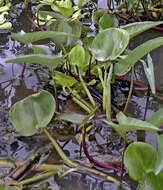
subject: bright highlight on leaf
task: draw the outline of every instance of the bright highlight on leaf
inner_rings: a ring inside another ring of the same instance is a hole
[[[122,29],[112,28],[111,28],[102,31],[98,34],[97,35],[93,41],[91,49],[92,53],[97,60],[100,61],[114,60],[124,51],[127,46],[129,42],[129,33]]]

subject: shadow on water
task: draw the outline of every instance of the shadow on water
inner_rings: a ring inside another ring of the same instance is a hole
[[[26,66],[22,64],[6,64],[5,60],[16,56],[25,51],[27,47],[15,41],[10,38],[10,33],[0,33],[0,103],[0,157],[4,157],[24,161],[28,159],[41,145],[40,143],[41,139],[37,140],[37,138],[26,138],[20,137],[14,130],[9,120],[8,111],[12,104],[31,94],[32,94],[43,88],[43,86],[37,74],[37,70],[36,66]],[[73,173],[60,180],[50,178],[48,182],[52,185],[50,189],[71,190],[116,190],[120,189],[116,185],[90,175]],[[92,141],[90,138],[90,146],[89,150],[91,154],[102,155],[102,161],[104,161],[104,155],[113,154],[119,156],[122,151],[122,143],[117,135],[113,135],[113,131],[109,129],[97,127],[101,130],[93,131],[94,135]],[[15,14],[19,14],[17,18],[13,18],[14,23],[13,32],[20,32],[22,29],[26,32],[33,31],[32,26],[28,22],[25,14],[20,11],[22,4],[20,3],[15,6]],[[145,103],[146,97],[133,96],[130,106],[128,111],[138,118],[143,119],[146,105]],[[70,150],[70,154],[71,158],[77,158],[80,154],[80,146],[76,141],[72,140],[63,148],[66,150]],[[151,98],[150,99],[146,117],[148,117],[162,106]],[[147,134],[147,141],[152,144],[155,144],[155,139],[152,134]],[[99,3],[99,8],[105,8],[107,4],[106,1],[101,0]],[[126,189],[136,189],[135,184],[125,179],[131,185]],[[159,58],[161,51],[155,55],[156,59],[156,63],[160,63],[158,59],[163,59]],[[160,82],[161,70],[157,69],[160,77],[156,76],[156,80]],[[5,169],[0,171],[0,178],[7,172]],[[141,79],[143,74],[140,72],[139,75]],[[142,70],[138,66],[137,72]],[[42,189],[49,189],[47,187]],[[64,143],[61,143],[62,146]]]

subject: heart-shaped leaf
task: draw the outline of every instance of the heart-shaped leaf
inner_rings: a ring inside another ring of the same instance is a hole
[[[54,97],[47,91],[41,91],[41,92],[31,95],[24,99],[14,104],[11,108],[10,113],[10,117],[13,125],[17,131],[21,134],[25,136],[29,136],[32,135],[37,132],[38,129],[40,129],[48,124],[52,118],[55,110],[56,108],[56,103]]]
[[[75,65],[82,68],[85,66],[85,52],[84,48],[80,45],[75,45],[77,46],[73,47],[69,54],[69,60],[71,65]]]
[[[94,55],[97,60],[100,61],[114,60],[124,51],[127,46],[129,42],[129,33],[122,29],[112,28],[111,28],[102,31],[98,34],[97,35],[93,41],[91,50],[93,55]]]
[[[55,71],[54,74],[53,79],[55,79],[57,84],[58,84],[65,87],[70,87],[73,86],[76,82],[77,84],[77,80],[76,79],[61,72]]]
[[[130,177],[137,181],[142,181],[147,173],[151,172],[153,169],[155,165],[156,157],[157,159],[157,154],[153,147],[150,145],[146,143],[140,142],[135,142],[131,144],[130,144],[125,151],[124,156],[124,163],[126,168],[128,169]]]

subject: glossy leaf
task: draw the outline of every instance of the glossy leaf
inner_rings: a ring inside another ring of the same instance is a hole
[[[32,55],[27,55],[18,57],[16,58],[10,59],[5,62],[10,63],[27,63],[40,64],[50,67],[54,67],[54,68],[58,66],[59,62],[60,64],[63,59],[63,57],[61,56],[44,55],[42,54],[30,54]]]
[[[105,14],[107,14],[107,10],[101,9],[99,9],[92,14],[92,19],[93,23],[98,25],[99,23],[100,18]]]
[[[152,172],[151,172],[147,174],[143,183],[142,186],[141,190],[162,190],[163,188],[163,172],[161,172],[157,175],[156,175]]]
[[[68,33],[65,31],[66,32],[60,31],[46,31],[42,32],[37,32],[25,33],[21,33],[15,34],[17,33],[12,33],[11,37],[14,39],[23,43],[26,44],[38,41],[39,40],[48,39],[46,38],[51,38],[56,39],[65,37],[78,38],[78,35],[73,35],[72,33]]]
[[[129,36],[127,32],[125,30],[121,29],[113,28],[109,28],[111,29],[104,30],[102,31],[98,34],[97,35],[93,41],[91,50],[93,55],[94,55],[97,60],[100,61],[114,60],[124,51],[127,46],[129,42]]]
[[[58,120],[62,120],[77,124],[80,124],[86,117],[86,115],[83,115],[75,113],[63,113],[61,114],[54,119]]]
[[[147,54],[153,50],[157,48],[158,48],[163,45],[163,37],[159,37],[154,39],[153,39],[146,42],[137,47],[133,50],[128,53],[128,55],[120,59],[118,59],[118,63],[115,64],[114,69],[114,73],[117,75],[123,75],[123,74],[128,68],[133,66],[142,58]]]
[[[157,135],[157,140],[158,146],[157,144],[158,148],[157,160],[155,168],[155,173],[156,175],[160,173],[163,168],[163,135]]]
[[[84,68],[85,60],[85,52],[84,48],[80,45],[75,45],[77,46],[73,47],[69,54],[69,60],[71,65],[75,65],[82,68],[83,66]]]
[[[147,123],[148,122],[158,127],[158,129],[163,122],[163,108],[161,108],[156,112],[155,112],[151,117],[147,119]]]
[[[142,181],[147,173],[151,172],[153,169],[155,165],[156,157],[156,152],[152,146],[146,143],[140,142],[135,142],[131,144],[130,144],[125,151],[124,156],[124,163],[126,168],[128,169],[130,177],[135,180],[138,181]]]
[[[140,34],[145,31],[158,25],[163,24],[163,21],[155,22],[149,21],[145,21],[147,22],[137,22],[126,25],[122,27],[124,29],[129,33],[130,37],[130,39]]]
[[[54,79],[55,79],[57,84],[58,84],[65,87],[70,87],[73,86],[76,82],[77,84],[77,80],[73,77],[67,75],[61,72],[55,71],[53,78]]]
[[[117,26],[117,21],[114,15],[110,14],[105,14],[100,18],[99,23],[99,25],[100,29],[104,30],[108,28],[115,27]]]
[[[56,106],[55,100],[51,94],[47,91],[41,91],[41,92],[31,95],[24,99],[14,104],[11,108],[10,112],[10,116],[12,123],[15,128],[21,135],[28,136],[32,135],[37,132],[37,130],[47,126],[48,122],[49,123],[53,116]]]

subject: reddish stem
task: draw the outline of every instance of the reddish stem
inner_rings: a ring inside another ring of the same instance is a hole
[[[142,82],[138,82],[134,81],[134,86],[136,86],[142,88],[142,90],[146,92],[148,89],[148,85],[146,85],[146,84]],[[127,79],[129,78],[123,77],[117,77],[116,80],[126,82],[131,83],[131,80]],[[162,90],[160,88],[156,88],[156,91],[159,92]]]
[[[135,87],[136,86],[142,88],[141,91],[142,91],[146,92],[148,89],[148,85],[144,84],[146,83],[134,81],[133,83]],[[119,81],[131,83],[131,80],[127,79],[129,78],[123,77],[119,76],[121,77],[116,77],[116,80]],[[88,79],[93,80],[94,79],[98,79],[98,77],[94,75],[89,75],[91,76],[83,76],[84,79]],[[76,78],[79,78],[79,76],[73,73],[71,75]],[[156,91],[159,92],[162,90],[160,88],[156,88]]]
[[[161,32],[163,32],[163,27],[155,27],[151,29]]]
[[[83,150],[86,156],[90,162],[94,164],[94,166],[95,166],[109,170],[114,170],[114,171],[123,173],[124,171],[120,168],[116,168],[112,166],[99,162],[92,157],[89,153],[87,147],[87,145],[85,141],[85,130],[83,133],[82,143],[83,147]]]

